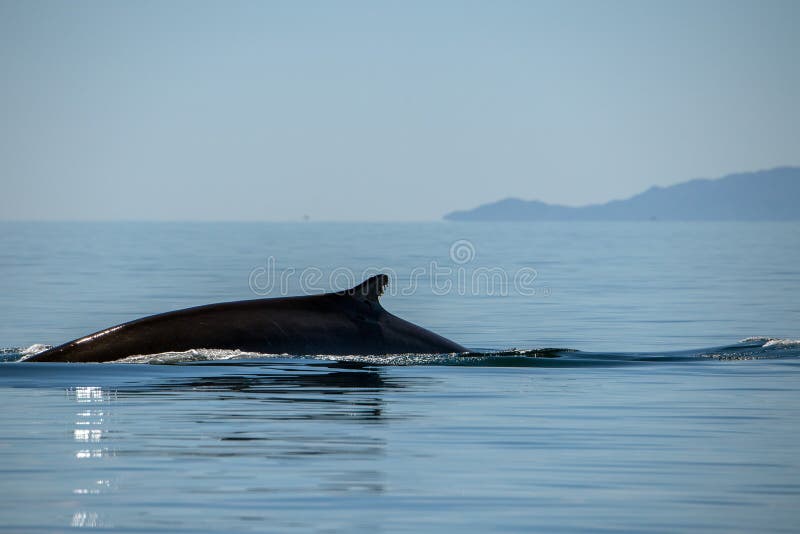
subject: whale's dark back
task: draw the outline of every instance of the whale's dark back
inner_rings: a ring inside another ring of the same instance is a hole
[[[155,315],[118,325],[50,349],[32,357],[29,361],[86,362],[112,361],[133,355],[183,351],[202,348],[240,350],[250,352],[305,355],[324,354],[340,355],[347,354],[446,353],[467,351],[463,346],[397,317],[384,310],[377,300],[388,280],[384,275],[379,275],[346,292],[309,296],[251,300],[208,305]]]

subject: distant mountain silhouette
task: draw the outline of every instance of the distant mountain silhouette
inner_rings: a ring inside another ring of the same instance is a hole
[[[575,207],[548,204],[540,201],[527,201],[516,198],[510,198],[479,206],[470,210],[451,212],[443,217],[448,220],[463,221],[581,220],[800,220],[800,167],[782,167],[769,170],[729,175],[718,179],[697,179],[667,187],[653,187],[628,199],[611,201],[606,203]]]

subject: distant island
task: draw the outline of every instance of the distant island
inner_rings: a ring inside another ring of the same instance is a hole
[[[517,198],[509,198],[492,203],[481,205],[473,209],[448,213],[443,218],[454,221],[524,221],[547,220],[770,220],[800,220],[800,167],[781,167],[776,169],[730,175],[716,179],[697,179],[667,187],[653,187],[644,192],[627,199],[578,207],[549,204],[537,200],[528,201]]]

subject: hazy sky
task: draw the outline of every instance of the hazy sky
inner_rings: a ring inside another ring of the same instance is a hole
[[[299,220],[306,213],[314,220],[429,220],[448,212],[509,196],[575,205],[626,197],[655,184],[666,185],[694,178],[800,163],[800,2],[671,1],[592,2],[332,2],[0,1],[0,219],[174,219]]]

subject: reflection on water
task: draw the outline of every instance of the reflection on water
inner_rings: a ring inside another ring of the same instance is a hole
[[[84,446],[76,451],[75,457],[80,459],[91,458],[101,458],[109,452],[105,448],[84,448],[89,444],[100,444],[104,431],[103,425],[110,414],[110,408],[109,404],[115,395],[96,386],[80,386],[67,390],[67,397],[72,398],[85,409],[87,404],[92,404],[91,408],[76,412],[75,428],[73,432],[74,441],[80,443]]]
[[[111,385],[66,387],[66,399],[74,419],[68,436],[73,446],[69,499],[72,509],[65,523],[75,528],[108,527],[120,522],[120,510],[110,505],[125,495],[136,495],[142,507],[166,507],[174,512],[212,496],[216,499],[269,499],[287,492],[337,495],[378,494],[385,492],[385,474],[375,466],[375,460],[385,456],[386,443],[378,427],[396,416],[386,415],[384,393],[407,387],[409,379],[387,379],[381,371],[359,364],[285,361],[253,362],[235,364],[212,362],[183,366],[147,366],[160,376],[148,381],[109,380]],[[149,513],[137,520],[148,525]],[[168,523],[151,525],[164,529]],[[65,503],[63,494],[56,502]]]
[[[704,362],[616,367],[531,368],[511,367],[373,367],[353,362],[344,364],[294,359],[168,365],[7,365],[0,376],[0,404],[25,408],[0,411],[0,481],[10,489],[0,501],[0,531],[38,532],[70,528],[112,528],[117,532],[233,532],[270,530],[275,532],[496,531],[587,532],[604,525],[610,531],[645,532],[702,531],[790,531],[797,518],[798,368],[794,360]],[[766,520],[754,512],[769,508]]]
[[[108,428],[108,422],[112,417],[112,401],[116,399],[116,393],[96,386],[78,386],[66,390],[67,399],[78,404],[80,409],[75,414],[73,438],[80,446],[75,450],[74,457],[78,460],[98,460],[115,455],[114,451],[100,445]],[[79,496],[90,495],[96,495],[108,491],[111,486],[111,480],[87,478],[79,475],[75,479],[80,485],[72,490],[73,495]],[[104,526],[100,513],[81,508],[73,514],[70,523],[70,527],[99,527]],[[87,466],[87,470],[93,471],[96,466]]]
[[[209,374],[215,370],[232,366],[210,362],[203,365],[194,365],[193,368],[205,368],[207,375],[169,380],[142,388],[128,387],[119,390],[119,395],[126,396],[141,394],[156,395],[189,394],[219,401],[255,401],[269,405],[260,410],[231,414],[225,409],[220,412],[204,412],[206,420],[197,422],[212,422],[217,415],[247,419],[286,420],[331,420],[352,419],[362,421],[380,422],[383,416],[381,395],[384,390],[404,387],[397,381],[386,381],[380,372],[360,364],[348,365],[333,363],[298,365],[294,364],[272,365],[242,363],[237,366],[247,374]]]
[[[99,519],[99,515],[97,513],[77,512],[73,516],[69,526],[73,527],[85,527],[90,528],[103,526]]]

